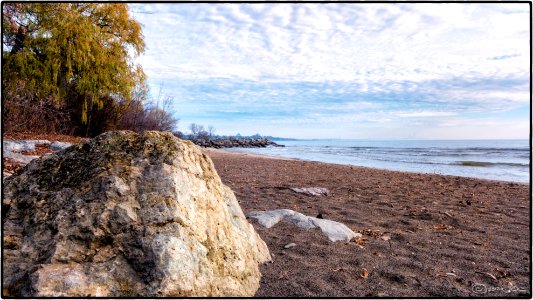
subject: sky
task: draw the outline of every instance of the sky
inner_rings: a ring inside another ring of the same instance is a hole
[[[153,98],[171,97],[170,110],[179,121],[178,130],[188,132],[191,123],[215,126],[216,134],[266,135],[299,138],[392,139],[529,139],[530,83],[529,3],[383,3],[318,3],[296,4],[238,3],[214,4],[151,3],[146,4],[130,4],[131,15],[142,24],[147,50],[135,60],[145,71]]]

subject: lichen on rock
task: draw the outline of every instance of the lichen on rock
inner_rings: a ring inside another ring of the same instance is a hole
[[[31,162],[4,182],[3,220],[4,230],[3,284],[5,296],[80,297],[96,296],[113,297],[200,296],[253,296],[258,288],[260,276],[258,265],[271,259],[266,245],[247,221],[232,191],[222,183],[210,159],[190,142],[181,140],[169,133],[149,132],[138,134],[128,131],[106,132],[95,138]]]

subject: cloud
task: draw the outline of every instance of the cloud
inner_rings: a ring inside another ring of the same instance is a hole
[[[511,55],[506,55],[496,56],[488,58],[490,60],[501,60],[508,59],[521,56],[521,54],[509,54]]]
[[[150,3],[146,4],[129,4],[135,16],[142,24],[148,50],[138,58],[148,76],[152,90],[162,83],[175,98],[176,115],[186,121],[196,119],[215,120],[222,126],[231,122],[251,122],[261,120],[287,124],[331,124],[338,122],[406,125],[395,120],[457,116],[466,113],[479,113],[509,110],[529,104],[529,6],[525,3],[416,3],[377,4],[373,3],[287,3],[279,4],[237,3],[216,4]]]

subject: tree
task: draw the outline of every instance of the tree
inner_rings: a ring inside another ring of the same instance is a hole
[[[212,138],[214,134],[215,130],[214,126],[210,125],[208,127],[208,133],[210,138]]]
[[[140,66],[135,64],[132,56],[138,55],[144,51],[144,43],[140,24],[130,17],[127,4],[91,3],[79,2],[75,3],[3,3],[2,36],[5,50],[2,54],[4,75],[2,80],[3,100],[7,106],[18,100],[15,96],[22,90],[31,103],[45,99],[58,107],[62,106],[71,109],[72,122],[77,122],[86,135],[90,134],[91,118],[97,115],[105,105],[115,105],[119,100],[129,102],[135,95],[147,93],[145,74]]]
[[[198,127],[202,126],[195,123],[191,123],[189,126],[189,128],[191,132],[192,137],[195,138],[198,134],[200,130],[200,128]]]

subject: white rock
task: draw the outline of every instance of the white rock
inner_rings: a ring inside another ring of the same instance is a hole
[[[268,248],[245,217],[232,191],[222,183],[210,159],[190,142],[177,139],[171,133],[147,132],[140,135],[132,132],[123,131],[107,133],[44,158],[35,159],[23,171],[4,179],[3,192],[3,265],[3,295],[14,297],[180,297],[194,296],[199,297],[217,296],[252,297],[259,287],[260,278],[259,265],[271,260]]]
[[[67,142],[63,142],[55,141],[51,143],[49,147],[50,150],[57,151],[62,150],[71,146],[72,146],[72,144]]]
[[[46,140],[15,140],[17,141],[9,140],[4,140],[2,144],[3,148],[3,151],[10,151],[14,152],[27,151],[35,151],[35,145],[38,144],[50,144],[50,141]]]
[[[257,219],[258,223],[267,228],[270,228],[282,220],[286,221],[304,229],[318,228],[327,236],[330,241],[349,241],[353,238],[363,236],[359,233],[355,233],[344,224],[335,221],[307,216],[289,209],[277,209],[279,210],[265,211],[251,211],[246,216]]]
[[[285,244],[284,248],[287,249],[295,247],[297,245],[294,243],[290,243],[286,245]]]
[[[320,196],[325,195],[323,196],[328,196],[330,195],[330,191],[326,188],[320,187],[305,187],[303,188],[291,188],[294,192],[301,193],[313,196]]]
[[[8,158],[12,160],[17,163],[22,164],[20,165],[25,165],[29,163],[33,160],[37,158],[39,158],[39,156],[29,155],[25,155],[18,153],[13,152],[11,151],[7,151],[5,150],[3,154],[3,157]]]
[[[285,216],[289,216],[294,214],[295,212],[289,209],[278,209],[280,210],[266,211],[254,211],[248,212],[247,216],[249,217],[256,218],[257,220],[263,227],[270,228],[282,220]]]

